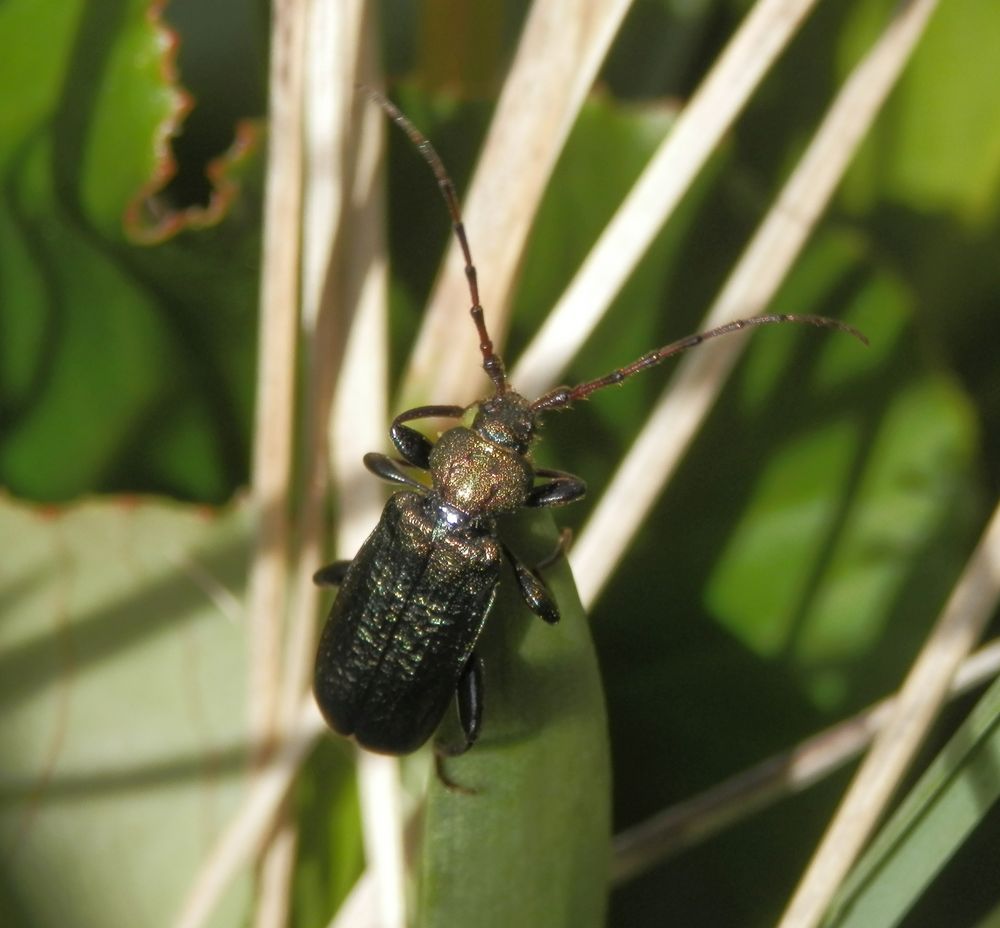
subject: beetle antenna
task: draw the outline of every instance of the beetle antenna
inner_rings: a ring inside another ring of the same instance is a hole
[[[640,372],[657,365],[667,359],[711,339],[748,328],[779,323],[797,323],[838,330],[853,336],[867,346],[869,341],[859,330],[845,323],[826,317],[814,315],[769,314],[734,320],[702,333],[690,335],[646,354],[630,364],[615,370],[602,377],[582,383],[574,387],[559,387],[545,394],[531,404],[532,411],[540,413],[565,408],[597,391],[609,386],[616,385]]]
[[[375,89],[361,85],[361,90],[375,103],[381,107],[388,115],[407,135],[433,172],[451,217],[453,229],[463,254],[471,301],[470,312],[478,334],[483,361],[483,368],[492,381],[497,392],[505,392],[508,387],[503,362],[497,354],[487,329],[478,289],[477,271],[473,261],[454,185],[440,157],[431,143],[401,111],[395,104]]]

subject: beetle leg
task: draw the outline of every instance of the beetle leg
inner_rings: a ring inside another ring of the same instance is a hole
[[[448,776],[444,769],[445,758],[462,755],[477,741],[482,724],[483,704],[482,696],[483,690],[482,663],[474,652],[466,663],[456,687],[456,699],[460,724],[464,735],[464,743],[457,747],[449,746],[439,741],[435,741],[435,767],[438,778],[447,789],[453,792],[469,795],[474,795],[476,791],[457,783]]]
[[[352,562],[349,560],[341,560],[322,567],[315,572],[313,576],[313,581],[316,585],[321,586],[335,587],[341,584]]]
[[[429,459],[433,444],[427,437],[414,429],[407,427],[402,423],[423,418],[461,418],[465,411],[465,407],[445,405],[417,407],[403,412],[394,419],[389,432],[393,443],[407,463],[425,470],[429,468]]]
[[[460,754],[469,749],[477,741],[481,727],[483,710],[482,694],[483,689],[482,663],[474,652],[468,660],[459,680],[456,692],[459,719],[465,738],[465,743]]]
[[[573,530],[568,527],[563,527],[560,532],[559,538],[552,552],[536,564],[534,568],[536,572],[550,566],[569,551],[572,543]]]
[[[405,464],[383,454],[375,452],[370,452],[364,455],[363,462],[366,468],[372,473],[380,478],[390,482],[397,483],[416,488],[422,491],[426,491],[427,487],[400,469],[401,464]]]
[[[476,795],[478,790],[461,785],[450,778],[445,770],[444,763],[447,757],[451,756],[444,750],[440,744],[436,744],[434,757],[435,763],[435,771],[439,780],[446,789],[453,793],[469,796]]]
[[[474,652],[466,662],[456,686],[456,698],[459,720],[464,736],[464,743],[458,747],[445,744],[439,741],[435,743],[435,751],[440,756],[449,757],[464,754],[477,741],[481,727],[483,710],[483,685],[482,662]],[[448,778],[442,777],[446,782]]]
[[[561,471],[541,468],[536,470],[537,476],[552,478],[546,482],[533,487],[528,493],[525,505],[531,508],[541,508],[568,504],[584,496],[586,492],[586,485],[584,481],[574,475]]]
[[[555,601],[542,580],[536,573],[525,565],[504,545],[504,550],[514,570],[522,596],[531,611],[550,624],[554,624],[559,621],[560,615]]]

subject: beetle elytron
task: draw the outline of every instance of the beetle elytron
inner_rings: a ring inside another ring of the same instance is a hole
[[[558,607],[535,571],[519,561],[497,536],[496,517],[521,510],[567,504],[584,496],[585,483],[569,473],[533,467],[529,452],[542,415],[568,406],[708,339],[748,327],[793,321],[845,331],[867,342],[859,332],[843,323],[817,316],[768,315],[738,320],[664,346],[602,377],[573,387],[560,387],[531,402],[512,389],[488,333],[479,299],[477,277],[453,185],[432,145],[392,103],[374,91],[366,91],[408,135],[435,173],[463,253],[472,304],[470,311],[479,338],[484,370],[493,384],[492,395],[467,407],[444,405],[413,408],[395,417],[389,435],[402,460],[371,452],[364,457],[365,466],[378,477],[404,486],[388,500],[378,524],[353,560],[335,563],[317,572],[317,581],[341,586],[319,641],[313,692],[329,726],[369,749],[393,755],[414,752],[432,736],[455,696],[466,749],[476,742],[483,713],[482,672],[475,647],[494,600],[504,559],[509,560],[526,605],[549,624],[559,621]],[[444,432],[435,444],[406,423],[423,418],[452,418],[463,422]],[[410,476],[403,468],[414,468],[430,472],[430,488]]]

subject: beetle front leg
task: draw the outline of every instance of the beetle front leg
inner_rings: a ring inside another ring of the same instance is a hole
[[[531,508],[541,508],[569,504],[583,497],[586,492],[586,483],[578,477],[562,471],[540,468],[535,471],[537,476],[552,478],[546,482],[533,487],[528,493],[525,505]]]
[[[389,432],[393,443],[407,463],[424,470],[429,469],[429,459],[433,444],[427,437],[414,429],[407,427],[402,423],[423,418],[461,418],[465,412],[465,407],[446,405],[417,407],[403,412],[394,419]]]
[[[406,462],[400,462],[381,453],[375,452],[369,452],[364,455],[363,462],[365,467],[376,476],[384,480],[416,488],[422,492],[426,492],[427,487],[400,469],[400,465]]]

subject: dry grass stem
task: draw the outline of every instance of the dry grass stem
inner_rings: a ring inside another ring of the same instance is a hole
[[[551,387],[598,323],[704,165],[706,161],[771,66],[813,7],[815,0],[762,0],[755,4],[680,115],[676,123],[588,255],[584,263],[517,364],[512,380],[527,397],[539,395]]]
[[[381,928],[377,916],[378,909],[375,882],[370,871],[364,871],[329,924],[329,928]]]
[[[481,292],[492,336],[501,345],[506,329],[512,291],[533,220],[559,154],[630,2],[623,0],[536,0],[529,13],[462,210],[474,256],[481,264]],[[452,242],[428,306],[402,391],[405,402],[411,405],[431,401],[461,402],[471,400],[484,385],[477,351],[462,352],[453,363],[441,364],[441,346],[452,344],[457,321],[470,302],[458,245]]]
[[[187,898],[180,913],[173,923],[178,928],[200,928],[208,923],[215,906],[238,872],[249,864],[260,853],[273,826],[274,818],[303,762],[317,738],[326,728],[311,696],[303,700],[294,730],[289,737],[268,754],[237,811],[209,853]]]
[[[896,697],[890,697],[845,720],[687,800],[663,811],[617,835],[614,841],[613,880],[620,882],[632,878],[686,848],[706,840],[724,829],[787,796],[797,794],[842,767],[860,754],[891,718],[897,703]],[[951,683],[948,695],[953,699],[994,678],[1000,671],[1000,639],[996,639],[965,660]]]
[[[305,189],[302,334],[306,383],[300,475],[301,499],[296,516],[297,562],[283,680],[283,710],[285,719],[292,719],[303,694],[308,688],[315,645],[315,620],[322,596],[312,582],[312,574],[327,555],[325,501],[329,480],[328,450],[334,385],[351,356],[346,346],[358,327],[363,331],[358,348],[378,360],[384,353],[384,339],[378,336],[385,311],[383,207],[381,188],[381,125],[367,109],[358,106],[355,84],[370,77],[374,67],[372,24],[362,0],[352,0],[334,8],[319,2],[310,32],[310,82],[308,87],[307,168]],[[383,379],[363,384],[364,389],[385,389]],[[382,409],[376,401],[367,413],[379,415]],[[357,388],[346,376],[346,389]]]
[[[959,666],[983,632],[1000,598],[1000,510],[998,506],[937,622],[901,688],[892,716],[880,733],[846,793],[780,923],[785,928],[818,925],[836,891],[879,822],[940,709]]]
[[[405,901],[405,860],[402,837],[403,825],[399,763],[397,758],[378,755],[358,750],[359,789],[367,868],[374,885],[378,928],[404,928],[407,923]]]
[[[319,595],[310,578],[324,550],[326,477],[325,438],[334,380],[343,354],[342,346],[360,287],[355,268],[366,269],[366,261],[354,263],[344,257],[353,239],[342,233],[351,219],[350,184],[357,173],[352,164],[360,148],[355,144],[358,132],[350,117],[356,111],[354,86],[360,77],[365,18],[362,0],[351,0],[335,6],[314,2],[309,6],[305,56],[302,207],[301,326],[305,379],[301,446],[297,468],[300,499],[293,528],[295,566],[284,641],[280,701],[276,737],[283,738],[309,685],[315,642],[315,618],[319,610]],[[255,928],[279,928],[287,923],[296,846],[296,824],[283,815],[261,861],[254,919]],[[331,280],[343,280],[341,287],[331,287]]]
[[[252,494],[259,525],[249,584],[248,653],[248,698],[251,737],[256,744],[265,745],[273,738],[278,712],[282,627],[280,619],[285,613],[290,540],[289,491],[292,462],[300,244],[299,229],[302,186],[302,55],[307,7],[303,0],[285,0],[273,9],[270,86],[271,131],[269,135],[268,172],[265,191],[259,351],[252,470]]]
[[[928,4],[910,4],[904,15],[896,18],[872,51],[855,67],[829,108],[817,132],[725,284],[701,327],[709,328],[740,316],[754,315],[764,310],[791,268],[912,51],[913,43],[899,40],[910,35],[917,14]],[[570,555],[585,609],[594,602],[655,500],[660,494],[718,394],[747,342],[745,336],[732,336],[703,347],[683,358],[671,383],[609,485]]]
[[[348,233],[350,247],[340,270],[345,278],[358,275],[344,304],[358,306],[348,340],[330,419],[330,462],[336,499],[340,502],[337,521],[336,550],[339,557],[352,557],[378,520],[384,501],[384,489],[360,464],[365,452],[384,447],[386,440],[388,378],[387,361],[387,324],[388,286],[384,225],[385,209],[382,169],[385,122],[383,112],[362,100],[358,172]],[[405,876],[398,760],[361,753],[358,768],[362,826],[366,859],[377,890],[378,924],[390,928],[405,925]],[[365,84],[374,84],[374,66],[362,77]]]

